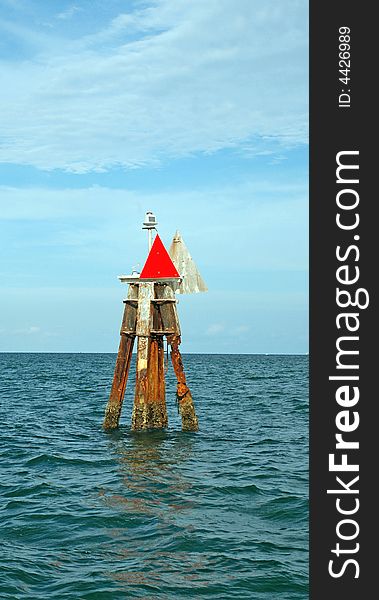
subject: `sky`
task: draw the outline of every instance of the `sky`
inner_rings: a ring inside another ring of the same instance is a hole
[[[157,214],[159,234],[168,249],[175,231],[179,229],[209,289],[207,293],[178,296],[183,352],[226,353],[307,353],[308,343],[308,3],[303,0],[106,0],[49,0],[0,0],[0,73],[2,88],[0,99],[0,352],[116,352],[126,287],[116,278],[138,264],[141,269],[147,256],[147,237],[141,226],[147,209]]]

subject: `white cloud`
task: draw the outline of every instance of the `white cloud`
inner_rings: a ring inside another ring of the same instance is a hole
[[[14,330],[14,332],[13,333],[17,335],[31,335],[36,334],[41,332],[41,328],[37,326],[29,326],[27,327]]]
[[[271,181],[260,179],[253,174],[251,179],[237,185],[206,186],[197,190],[165,189],[160,192],[137,191],[130,189],[112,188],[96,185],[85,188],[61,188],[0,186],[0,220],[16,220],[21,219],[34,220],[89,217],[104,219],[104,215],[117,216],[136,212],[140,221],[147,209],[168,211],[167,217],[175,219],[179,213],[181,222],[176,225],[182,227],[182,223],[193,222],[198,230],[203,228],[215,230],[218,226],[225,231],[234,223],[239,223],[246,231],[246,225],[253,227],[263,213],[274,222],[279,209],[283,220],[297,218],[290,211],[290,205],[299,205],[302,211],[307,210],[308,188],[306,181]],[[201,212],[203,216],[199,222],[198,216]],[[215,221],[215,210],[218,217]],[[275,203],[275,211],[271,210]]]
[[[15,188],[0,186],[0,222],[6,231],[9,227],[17,227],[17,222],[33,221],[33,233],[26,238],[21,235],[9,240],[13,249],[25,252],[26,248],[46,246],[71,248],[73,257],[88,256],[92,264],[113,260],[115,256],[123,257],[122,270],[144,260],[146,239],[140,228],[145,210],[149,208],[157,213],[160,234],[165,243],[169,244],[176,229],[180,229],[189,248],[205,279],[202,265],[225,270],[225,277],[243,269],[307,269],[307,207],[307,189],[305,183],[273,183],[265,181],[248,181],[240,185],[215,187],[196,190],[175,190],[150,193],[96,186],[78,189]],[[7,246],[2,253],[10,252]]]
[[[239,325],[234,328],[233,331],[234,334],[238,335],[246,333],[250,331],[250,327],[247,325]]]
[[[206,334],[211,336],[220,334],[224,332],[225,328],[225,327],[223,324],[219,323],[214,323],[216,324],[212,324],[207,328],[206,333]]]
[[[240,148],[254,154],[266,150],[280,146],[284,148],[307,141],[307,53],[306,6],[299,0],[276,1],[240,0],[237,4],[226,0],[156,0],[150,7],[127,14],[120,14],[101,30],[76,40],[41,39],[44,49],[30,61],[2,63],[2,96],[0,100],[0,161],[31,165],[44,169],[58,168],[76,172],[99,171],[115,166],[135,167],[193,153],[214,152],[223,148]]]
[[[70,19],[77,13],[81,11],[81,8],[75,5],[72,5],[65,10],[57,14],[56,18],[62,20]]]
[[[207,336],[217,336],[221,334],[228,336],[226,337],[241,336],[249,332],[252,328],[248,325],[238,325],[234,327],[226,329],[225,325],[222,323],[213,323],[207,328],[205,332]]]

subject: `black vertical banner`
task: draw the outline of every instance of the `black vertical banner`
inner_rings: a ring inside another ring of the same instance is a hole
[[[376,537],[379,508],[376,498],[376,481],[379,432],[379,423],[375,419],[378,391],[379,368],[377,359],[378,313],[376,294],[378,271],[378,237],[377,207],[379,201],[375,183],[378,175],[376,143],[378,102],[375,98],[377,85],[376,46],[378,37],[373,4],[346,0],[313,0],[310,5],[310,149],[311,239],[310,410],[310,595],[312,600],[326,599],[345,600],[377,596]]]

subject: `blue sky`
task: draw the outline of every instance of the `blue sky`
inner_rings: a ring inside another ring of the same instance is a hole
[[[292,0],[232,0],[79,1],[0,0],[0,65],[2,85],[0,105],[0,351],[116,352],[125,289],[116,278],[146,259],[146,235],[140,228],[146,209],[158,215],[160,235],[167,247],[178,227],[209,288],[209,293],[178,297],[184,352],[303,353],[308,351],[308,65],[307,2]]]

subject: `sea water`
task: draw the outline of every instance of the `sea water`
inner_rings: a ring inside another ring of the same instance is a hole
[[[221,355],[184,355],[183,360],[200,423],[199,433],[182,433],[175,400],[175,383],[172,368],[167,375],[168,430],[160,432],[133,433],[129,430],[133,396],[133,365],[124,404],[120,429],[109,434],[102,430],[102,420],[112,380],[115,358],[113,354],[0,354],[1,449],[0,592],[1,600],[98,600],[202,598],[216,600],[305,600],[308,596],[308,359],[304,356]]]

